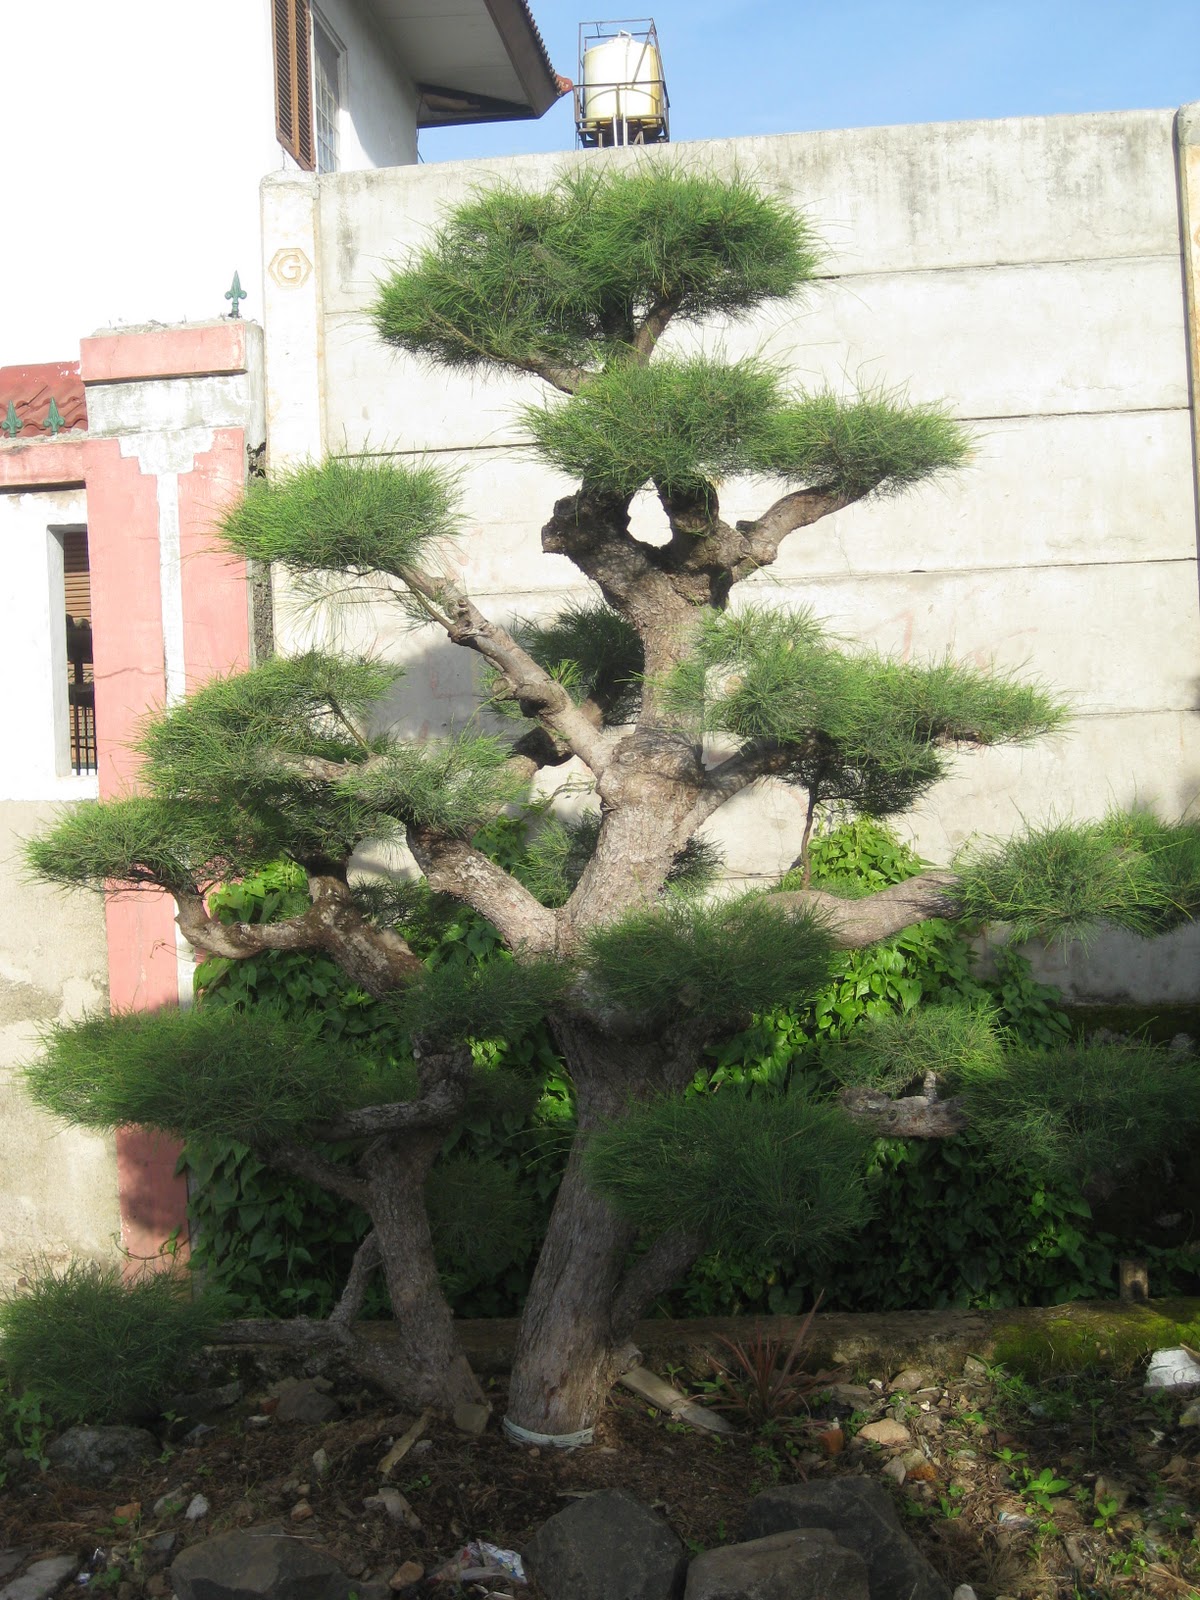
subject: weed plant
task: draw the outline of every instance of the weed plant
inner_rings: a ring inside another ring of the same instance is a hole
[[[212,1336],[223,1309],[217,1297],[192,1298],[190,1281],[174,1273],[147,1271],[125,1280],[119,1266],[74,1262],[61,1269],[45,1269],[34,1276],[28,1287],[0,1299],[0,1360],[19,1402],[44,1404],[61,1424],[139,1422],[158,1415],[171,1394],[186,1386],[187,1363]]]

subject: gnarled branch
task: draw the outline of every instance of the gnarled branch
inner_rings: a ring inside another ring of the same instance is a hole
[[[820,488],[804,488],[781,496],[759,519],[737,522],[736,530],[743,543],[743,553],[735,573],[735,581],[766,565],[773,563],[785,538],[793,532],[843,508],[861,496]]]
[[[368,1185],[349,1168],[329,1160],[312,1148],[288,1140],[276,1139],[259,1146],[257,1151],[268,1165],[279,1168],[340,1196],[356,1205],[365,1206],[368,1195]]]
[[[381,1250],[376,1232],[372,1229],[363,1239],[357,1249],[341,1296],[329,1319],[332,1324],[350,1325],[355,1322],[361,1310],[367,1287],[371,1277],[381,1264]]]
[[[426,603],[426,613],[444,629],[451,642],[478,652],[500,675],[522,711],[565,741],[598,778],[607,763],[611,742],[576,705],[566,688],[532,658],[503,626],[489,621],[451,578],[434,577],[415,568],[404,568],[399,575],[406,586]]]
[[[679,306],[679,296],[669,296],[655,301],[637,329],[632,342],[632,349],[637,360],[643,364],[648,361],[656,345]]]
[[[919,1095],[893,1099],[876,1090],[860,1087],[851,1087],[840,1091],[839,1102],[854,1120],[870,1127],[882,1137],[935,1139],[951,1137],[964,1131],[970,1122],[959,1098],[940,1100],[932,1096]]]
[[[524,886],[492,860],[462,840],[447,838],[427,829],[410,827],[407,834],[409,846],[431,889],[450,894],[469,905],[493,923],[510,948],[523,948],[530,953],[550,952],[555,946],[555,917]]]
[[[701,1237],[681,1227],[659,1236],[628,1270],[614,1297],[610,1326],[613,1342],[619,1343],[629,1338],[656,1298],[675,1286],[688,1268],[703,1252],[704,1243]]]
[[[376,927],[358,910],[345,879],[329,875],[309,876],[310,907],[302,915],[270,923],[226,923],[210,916],[201,895],[177,893],[177,925],[192,945],[211,953],[237,960],[274,950],[324,950],[356,982],[377,998],[414,979],[424,968],[402,937],[393,930]]]
[[[775,904],[794,911],[810,910],[823,918],[837,948],[856,949],[898,933],[917,922],[934,916],[956,921],[963,914],[953,892],[959,877],[951,871],[933,871],[924,873],[857,900],[848,900],[825,891],[812,889],[778,892],[772,897]]]

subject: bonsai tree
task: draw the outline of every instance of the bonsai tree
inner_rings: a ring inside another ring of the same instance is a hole
[[[453,487],[435,467],[333,457],[255,482],[219,529],[226,546],[256,561],[384,584],[413,619],[481,659],[481,698],[495,728],[413,742],[394,736],[381,709],[399,674],[382,661],[308,653],[215,681],[144,728],[140,794],[72,812],[29,850],[37,872],[64,885],[168,890],[193,946],[236,963],[271,951],[320,950],[395,1012],[396,1059],[368,1063],[271,1014],[218,1009],[98,1018],[55,1030],[29,1077],[39,1100],[79,1123],[236,1135],[269,1161],[365,1207],[373,1223],[331,1320],[252,1326],[245,1336],[339,1340],[364,1368],[406,1400],[445,1405],[480,1397],[439,1285],[424,1188],[449,1130],[519,1088],[471,1047],[544,1015],[575,1089],[576,1133],[521,1322],[506,1421],[516,1437],[581,1442],[624,1363],[636,1321],[701,1251],[720,1243],[836,1248],[862,1221],[862,1147],[876,1130],[939,1137],[957,1132],[974,1105],[997,1137],[1035,1122],[1061,1154],[1131,1114],[1113,1081],[1156,1107],[1153,1139],[1177,1139],[1197,1111],[1194,1072],[1152,1051],[1101,1063],[1084,1049],[1019,1061],[970,1013],[872,1035],[838,1057],[835,1092],[685,1097],[711,1043],[767,1007],[803,1003],[825,979],[833,951],[874,942],[930,915],[1014,922],[1018,934],[1073,933],[1104,917],[1150,933],[1189,914],[1200,898],[1197,832],[1137,817],[1042,832],[854,901],[811,887],[806,849],[817,807],[832,801],[874,818],[901,814],[940,780],[955,749],[1034,739],[1061,725],[1063,711],[1041,687],[946,660],[907,664],[834,641],[809,610],[784,608],[756,578],[789,540],[855,501],[891,496],[962,465],[972,446],[948,412],[885,393],[805,392],[764,361],[678,353],[661,342],[672,325],[700,328],[800,294],[815,272],[818,251],[807,221],[751,183],[644,161],[576,166],[542,192],[499,186],[472,198],[378,293],[374,329],[389,344],[442,367],[528,374],[524,426],[540,458],[578,483],[548,512],[541,549],[574,562],[588,593],[557,617],[521,621],[488,614],[441,559],[457,530]],[[714,891],[704,825],[739,794],[766,783],[798,787],[808,803],[795,869],[777,889],[729,897]],[[464,903],[494,925],[509,956],[471,972],[424,966],[403,936],[406,884],[416,871],[429,892]],[[493,818],[526,804],[535,774],[574,758],[591,776],[595,808],[574,824],[547,819],[515,861],[482,847]],[[304,868],[309,894],[302,912],[252,924],[222,920],[210,891],[282,857]],[[395,1340],[369,1341],[354,1325],[368,1277],[382,1269],[397,1323]],[[725,521],[720,488],[739,473],[774,480],[777,493],[752,521]],[[355,852],[403,840],[409,856],[394,881],[355,873]],[[658,496],[670,536],[654,544],[631,532],[631,503],[644,489]],[[330,1141],[352,1145],[352,1162],[330,1159]],[[962,1093],[944,1099],[937,1084],[949,1072]]]

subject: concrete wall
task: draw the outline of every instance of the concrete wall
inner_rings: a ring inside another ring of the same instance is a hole
[[[54,1022],[71,1020],[107,1004],[106,953],[103,908],[98,898],[82,902],[30,883],[17,867],[22,840],[36,834],[51,821],[57,807],[44,801],[0,802],[0,866],[6,881],[0,904],[0,1293],[39,1260],[60,1263],[73,1256],[112,1258],[121,1232],[113,1140],[72,1130],[31,1105],[20,1082],[19,1069],[36,1051],[39,1030]]]
[[[903,385],[914,400],[945,399],[973,431],[978,451],[969,470],[898,500],[857,505],[792,538],[776,568],[740,587],[742,596],[811,604],[838,632],[910,658],[953,654],[1025,670],[1058,687],[1072,705],[1070,734],[1028,748],[968,754],[910,822],[921,850],[940,861],[975,835],[1012,832],[1025,819],[1142,801],[1177,815],[1200,793],[1196,505],[1184,282],[1195,261],[1182,251],[1172,111],[843,131],[676,146],[666,156],[687,166],[748,172],[812,216],[829,249],[820,280],[805,297],[737,325],[668,333],[670,348],[718,343],[732,356],[754,350],[786,363],[802,385]],[[300,242],[314,263],[301,294],[269,291],[267,314],[268,411],[273,465],[327,449],[427,454],[462,472],[466,535],[456,553],[475,597],[497,616],[548,611],[580,582],[567,560],[540,554],[538,528],[565,482],[533,461],[513,417],[513,403],[538,397],[537,379],[486,379],[426,369],[376,342],[366,316],[381,263],[402,259],[473,186],[492,177],[539,185],[567,164],[657,159],[645,153],[618,151],[349,174],[322,183],[276,178],[267,191],[268,249]],[[343,613],[339,636],[382,642],[412,659],[400,724],[411,731],[442,727],[469,714],[470,661],[383,609]],[[801,797],[782,789],[734,803],[713,824],[736,875],[774,874],[798,847]],[[768,504],[773,485],[738,481],[722,492],[727,517],[748,516]],[[283,639],[308,637],[312,618],[280,606]],[[1164,947],[1149,967],[1195,962],[1200,945],[1187,939],[1172,959]]]
[[[5,122],[21,132],[22,155],[6,166],[5,211],[26,239],[38,241],[35,291],[7,295],[0,305],[0,364],[36,361],[75,353],[81,333],[125,323],[177,322],[218,316],[228,309],[223,297],[236,269],[249,296],[244,314],[261,317],[263,258],[258,187],[264,174],[295,166],[275,139],[270,0],[213,0],[201,7],[132,0],[118,7],[89,0],[65,0],[52,9],[26,6],[5,10]],[[415,92],[409,79],[368,25],[356,0],[329,0],[319,8],[346,51],[339,151],[344,169],[416,160]]]

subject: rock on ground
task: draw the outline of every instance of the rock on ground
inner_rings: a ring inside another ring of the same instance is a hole
[[[91,1486],[103,1486],[115,1475],[137,1470],[143,1461],[159,1455],[159,1445],[154,1435],[143,1429],[129,1426],[114,1425],[97,1427],[77,1426],[69,1429],[50,1445],[47,1453],[51,1465],[79,1483]]]
[[[170,1567],[170,1578],[179,1600],[297,1600],[346,1600],[354,1585],[337,1562],[308,1543],[290,1536],[277,1524],[221,1534],[187,1548]]]
[[[824,1600],[833,1595],[839,1600],[870,1600],[867,1565],[861,1556],[837,1543],[832,1533],[822,1528],[802,1528],[708,1551],[694,1559],[688,1571],[684,1600]]]
[[[79,1561],[70,1555],[50,1558],[33,1563],[22,1576],[11,1581],[0,1590],[0,1600],[44,1600],[79,1571]]]
[[[336,1398],[322,1389],[317,1380],[298,1380],[281,1386],[275,1416],[278,1422],[314,1425],[336,1420],[342,1415],[342,1407]]]
[[[743,1530],[748,1540],[799,1528],[824,1528],[830,1530],[842,1546],[861,1555],[868,1567],[870,1600],[891,1600],[900,1595],[906,1600],[952,1600],[949,1588],[902,1530],[896,1510],[886,1490],[874,1480],[847,1478],[771,1488],[752,1499]]]
[[[684,1547],[662,1518],[622,1490],[605,1490],[590,1494],[548,1520],[540,1529],[523,1555],[546,1600],[677,1600],[682,1591],[685,1564]]]

